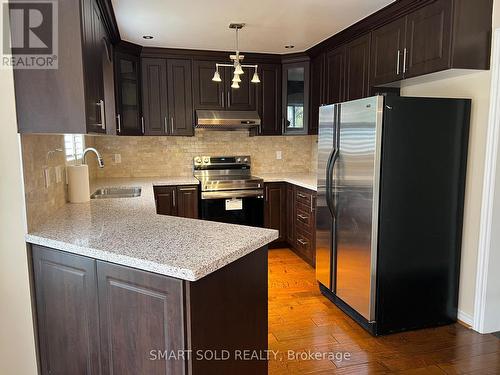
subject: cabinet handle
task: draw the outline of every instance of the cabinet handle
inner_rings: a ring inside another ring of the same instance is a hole
[[[309,243],[308,242],[304,240],[299,238],[298,240],[297,238],[297,242],[304,246],[305,246]]]
[[[198,189],[195,187],[191,187],[193,188],[179,188],[179,191],[195,191]]]
[[[173,203],[173,207],[177,206],[176,205],[176,198],[175,189],[172,190],[173,194],[173,200],[172,198]]]
[[[174,118],[175,117],[171,116],[171,134],[174,134]]]
[[[397,51],[397,56],[396,71],[396,75],[399,76],[400,72],[400,50]]]
[[[100,108],[101,124],[100,124],[102,129],[105,130],[106,128],[105,119],[105,115],[104,102],[101,98],[97,104]]]
[[[297,216],[299,220],[303,221],[307,221],[309,218],[308,216],[300,214],[297,215]]]
[[[307,196],[303,194],[299,193],[297,193],[297,196],[301,198],[307,198]]]
[[[117,114],[117,120],[118,130],[117,128],[119,135],[121,132],[121,118],[120,114]]]
[[[168,134],[168,127],[167,122],[167,118],[165,115],[164,120],[164,133],[167,134]]]
[[[144,118],[145,117],[141,116],[141,123],[142,133],[144,136],[145,132],[145,127]]]
[[[406,73],[407,69],[406,69],[407,53],[408,52],[407,48],[404,48],[403,65],[403,73]]]

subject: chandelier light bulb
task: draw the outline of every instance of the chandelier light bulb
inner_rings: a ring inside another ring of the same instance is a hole
[[[240,63],[239,62],[235,65],[235,69],[234,74],[236,75],[240,75],[244,74],[244,72],[242,68]]]
[[[222,81],[219,73],[218,70],[216,70],[212,79],[212,81],[216,82],[220,82]]]
[[[240,83],[241,81],[240,77],[238,76],[240,75],[234,74],[232,81],[233,82],[235,82]]]
[[[257,71],[255,71],[252,78],[251,82],[254,83],[259,83],[261,82],[258,74]]]
[[[240,88],[239,83],[234,81],[233,80],[233,84],[232,82],[231,88],[236,89]]]

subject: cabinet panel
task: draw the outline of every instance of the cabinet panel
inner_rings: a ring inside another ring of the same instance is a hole
[[[258,100],[259,114],[261,118],[261,135],[282,135],[281,108],[281,66],[276,64],[264,64],[259,66],[259,73],[261,82],[258,86]]]
[[[293,63],[287,63],[282,65],[282,83],[283,87],[282,91],[283,103],[282,113],[284,124],[284,133],[291,134],[307,134],[308,130],[309,108],[310,80],[310,62],[308,61]]]
[[[193,61],[193,85],[194,107],[196,109],[221,110],[225,108],[224,85],[225,80],[224,73],[224,69],[219,69],[222,81],[219,83],[212,81],[215,70],[215,61]]]
[[[411,14],[407,18],[406,49],[406,58],[405,77],[412,77],[437,71],[447,69],[450,65],[451,35],[451,0],[439,0],[434,3],[420,9]]]
[[[116,106],[117,112],[117,129],[119,135],[142,135],[141,113],[140,102],[140,85],[139,58],[133,55],[121,52],[115,53]]]
[[[274,242],[284,242],[286,238],[286,183],[266,183],[265,188],[264,227],[279,230],[279,238]]]
[[[176,216],[177,214],[177,210],[176,199],[177,201],[176,192],[176,186],[169,186],[167,187],[154,187],[154,192],[156,207],[157,214],[161,214],[165,215]]]
[[[373,31],[371,39],[371,63],[370,67],[371,77],[371,84],[374,85],[387,83],[399,80],[403,78],[403,55],[405,39],[406,22],[406,18],[404,17]]]
[[[167,59],[167,68],[168,76],[167,80],[168,86],[169,124],[169,134],[174,135],[194,135],[193,107],[192,94],[192,82],[191,61],[187,60]]]
[[[97,269],[99,288],[99,314],[101,330],[102,374],[109,374],[133,375],[140,374],[185,374],[184,361],[178,360],[150,360],[149,354],[151,350],[174,352],[185,349],[184,320],[183,281],[108,263],[97,261]]]
[[[335,104],[344,101],[345,95],[345,47],[342,46],[327,53],[325,64],[325,102],[322,104]]]
[[[365,97],[369,95],[369,72],[370,50],[370,35],[368,34],[347,44],[346,47],[345,88],[345,101],[353,100]]]
[[[199,217],[198,198],[199,200],[198,191],[198,187],[194,186],[177,186],[177,215],[181,217],[192,218],[196,219]]]
[[[296,194],[295,190],[295,186],[291,184],[287,184],[286,191],[286,238],[287,242],[293,246],[295,242],[295,194]]]
[[[142,74],[142,80],[143,118],[146,135],[163,135],[167,134],[167,94],[166,59],[143,58],[141,62]]]
[[[97,288],[95,261],[91,259],[44,248],[36,245],[32,245],[34,283],[35,287],[41,374],[46,375],[59,375],[74,374],[99,375],[99,334]]]
[[[237,89],[231,88],[234,68],[226,68],[224,73],[225,81],[226,109],[231,110],[243,110],[254,111],[257,109],[256,102],[256,86],[259,84],[250,83],[254,72],[254,68],[243,68],[244,74],[240,77],[241,81],[239,84],[241,86]]]

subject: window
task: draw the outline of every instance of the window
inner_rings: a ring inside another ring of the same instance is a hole
[[[83,158],[83,152],[85,147],[84,140],[84,135],[74,135],[70,134],[68,135],[64,135],[65,153],[66,157],[66,161],[71,164],[75,163]]]
[[[299,129],[303,128],[303,105],[288,105],[287,108],[288,128],[299,128]]]

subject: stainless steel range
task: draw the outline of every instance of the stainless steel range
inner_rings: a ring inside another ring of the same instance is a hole
[[[251,175],[251,156],[219,156],[215,157],[205,156],[194,157],[193,168],[194,176],[201,182],[201,218],[207,220],[262,227],[263,223],[264,192],[262,179]]]

